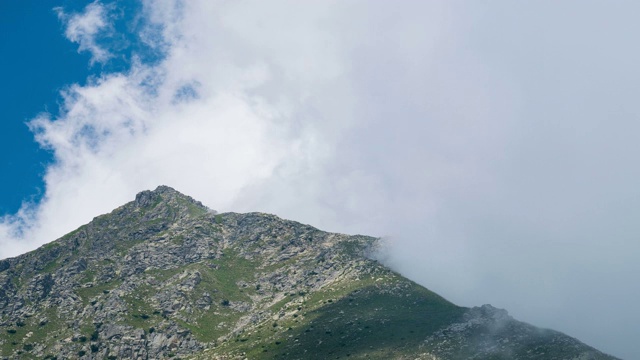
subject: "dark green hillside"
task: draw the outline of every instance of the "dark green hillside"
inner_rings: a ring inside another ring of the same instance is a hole
[[[512,319],[503,311],[487,306],[470,309],[459,307],[392,271],[366,256],[376,250],[376,238],[326,233],[312,227],[266,214],[217,214],[196,201],[167,187],[139,193],[135,200],[26,255],[0,261],[0,354],[5,359],[165,359],[349,359],[613,359],[565,335],[538,329]]]

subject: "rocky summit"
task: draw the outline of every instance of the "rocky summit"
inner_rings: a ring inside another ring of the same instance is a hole
[[[193,199],[165,186],[139,193],[135,200],[30,253],[0,261],[0,359],[437,359],[615,359],[559,332],[540,329],[513,319],[506,312],[487,305],[474,308],[459,307],[375,261],[371,256],[376,250],[377,238],[329,233],[296,222],[261,213],[216,213]]]

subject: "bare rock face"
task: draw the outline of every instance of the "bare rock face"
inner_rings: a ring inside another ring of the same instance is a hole
[[[614,359],[561,333],[539,329],[513,319],[504,311],[487,305],[470,309],[459,307],[394,272],[366,256],[376,249],[376,238],[327,233],[309,226],[261,213],[238,214],[232,213],[218,214],[193,199],[165,186],[139,193],[135,200],[26,255],[0,261],[0,354],[3,359],[43,358],[54,359],[246,359],[324,359],[328,358],[427,359]]]

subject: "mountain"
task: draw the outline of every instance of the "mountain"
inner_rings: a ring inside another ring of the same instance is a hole
[[[310,226],[260,213],[216,213],[193,199],[165,186],[139,193],[135,200],[30,253],[0,261],[0,353],[4,359],[301,359],[615,359],[559,332],[540,329],[513,319],[504,311],[487,305],[471,308],[457,306],[370,258],[376,248],[377,238],[327,233]]]

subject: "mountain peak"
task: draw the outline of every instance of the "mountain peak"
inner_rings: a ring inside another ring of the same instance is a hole
[[[135,200],[99,217],[62,238],[19,257],[0,261],[0,358],[157,359],[172,358],[193,359],[318,359],[335,358],[372,359],[507,359],[614,359],[561,333],[544,331],[512,319],[506,311],[486,305],[471,309],[457,306],[366,256],[376,238],[328,233],[312,227],[266,214],[215,214],[197,201],[169,187],[160,185],[156,190],[139,192]]]
[[[158,194],[170,194],[180,196],[187,196],[169,186],[165,185],[159,185],[153,190],[147,190],[147,192],[150,192]]]
[[[133,203],[137,207],[144,210],[153,210],[157,208],[164,209],[169,205],[174,211],[176,210],[193,215],[201,214],[207,212],[216,213],[198,201],[191,197],[180,192],[171,187],[164,185],[160,185],[154,190],[148,190],[140,192],[137,194]]]
[[[194,203],[201,204],[201,203],[186,195],[178,191],[171,187],[164,185],[160,185],[154,190],[145,190],[138,193],[135,198],[135,203],[141,206],[147,206],[154,202],[159,201],[169,201],[173,199],[179,198]]]

